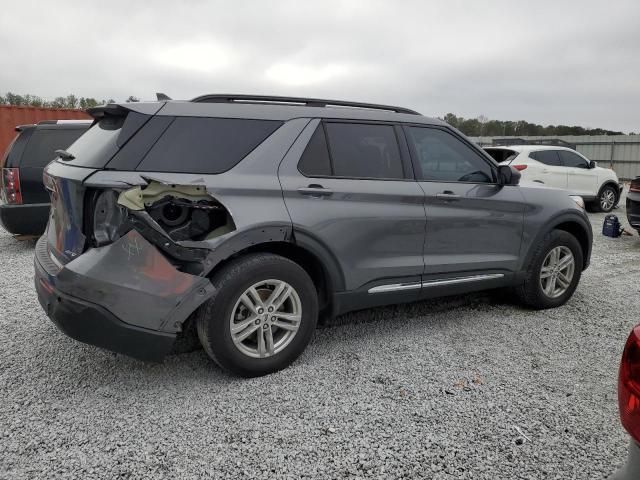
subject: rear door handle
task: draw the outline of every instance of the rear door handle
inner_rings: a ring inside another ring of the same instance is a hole
[[[313,197],[318,197],[329,196],[333,194],[332,190],[317,184],[312,184],[306,187],[301,187],[297,189],[300,194]]]

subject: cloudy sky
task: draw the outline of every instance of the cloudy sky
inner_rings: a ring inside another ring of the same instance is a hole
[[[545,124],[572,124],[629,131],[640,131],[640,0],[594,1],[443,1],[256,1],[60,1],[34,2],[22,0],[3,3],[0,10],[0,92],[31,93],[50,99],[72,93],[81,96],[122,100],[131,95],[150,100],[158,90],[178,99],[188,99],[203,93],[256,93],[322,97],[403,105],[434,117],[450,112],[463,116],[532,121]]]

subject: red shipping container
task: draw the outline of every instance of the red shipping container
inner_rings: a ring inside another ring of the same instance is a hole
[[[44,120],[62,120],[85,119],[91,119],[90,115],[79,109],[63,109],[20,106],[0,105],[0,156],[4,153],[11,142],[16,135],[15,127],[19,125],[34,124]]]

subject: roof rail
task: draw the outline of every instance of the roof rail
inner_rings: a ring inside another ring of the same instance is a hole
[[[511,138],[494,138],[492,141],[492,145],[497,146],[529,145],[559,146],[576,150],[576,145],[566,141],[557,138],[533,139]]]
[[[354,102],[332,100],[311,98],[260,95],[230,94],[210,94],[200,96],[191,100],[191,102],[202,103],[262,103],[292,105],[302,105],[312,107],[325,107],[332,106],[381,110],[414,115],[422,115],[413,110],[402,107]]]

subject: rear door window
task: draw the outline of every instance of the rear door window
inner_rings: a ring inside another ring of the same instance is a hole
[[[399,146],[393,125],[350,123],[333,123],[327,122],[325,126],[332,166],[332,174],[337,177],[354,178],[405,179]]]
[[[23,154],[20,166],[29,167],[38,167],[42,168],[56,157],[55,150],[62,149],[66,149],[80,137],[86,130],[84,129],[36,129],[31,136]]]
[[[532,152],[528,155],[532,158],[544,164],[552,166],[563,166],[563,163],[556,150],[540,150],[542,151]]]
[[[412,146],[421,171],[421,179],[428,181],[457,182],[486,183],[492,183],[494,179],[493,170],[489,164],[480,154],[454,135],[439,128],[419,127],[407,127],[408,139]]]
[[[586,160],[577,154],[576,153],[564,150],[558,152],[560,156],[563,161],[565,166],[570,167],[587,169],[589,166]]]
[[[171,124],[138,166],[137,170],[145,171],[214,174],[221,173],[233,167],[279,128],[283,122],[268,120],[187,117],[177,117]]]

